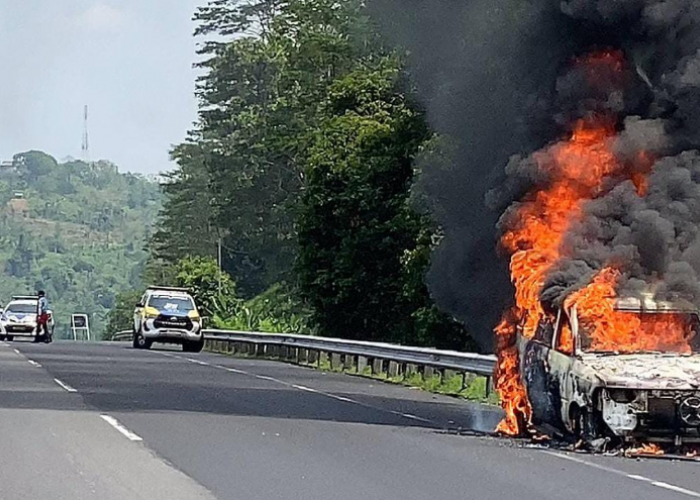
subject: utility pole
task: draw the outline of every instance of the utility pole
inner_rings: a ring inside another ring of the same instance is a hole
[[[88,105],[84,105],[84,120],[83,118],[84,123],[83,131],[82,148],[82,153],[83,159],[86,163],[90,163],[89,144],[89,140],[88,117],[89,117],[88,110]]]
[[[219,297],[221,294],[221,290],[222,282],[221,284],[222,274],[222,239],[220,236],[218,239],[218,270],[219,268],[218,277],[218,289]]]

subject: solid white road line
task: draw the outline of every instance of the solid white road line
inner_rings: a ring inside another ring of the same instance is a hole
[[[557,452],[549,451],[541,451],[545,454],[600,470],[630,479],[647,483],[653,486],[678,493],[684,495],[695,498],[700,498],[700,492],[697,492],[656,480],[639,475],[627,473],[623,471],[584,460]]]
[[[117,420],[115,418],[108,415],[101,415],[101,418],[111,425],[114,428],[127,438],[132,441],[136,442],[143,441],[141,437],[130,431],[125,427]]]
[[[28,360],[28,363],[32,365],[33,366],[40,368],[43,367],[37,362],[32,360]]]
[[[53,380],[61,387],[65,390],[70,393],[77,393],[77,390],[71,387],[60,380],[56,378]]]

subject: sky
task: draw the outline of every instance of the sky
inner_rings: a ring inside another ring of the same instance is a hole
[[[192,17],[197,7],[207,0],[0,0],[0,160],[10,160],[14,154],[33,149],[45,151],[60,160],[70,157],[80,158],[83,132],[83,107],[89,105],[90,161],[104,159],[114,162],[123,171],[153,174],[174,168],[168,156],[171,146],[183,140],[196,118],[197,103],[193,93],[197,71],[191,67],[197,59]]]

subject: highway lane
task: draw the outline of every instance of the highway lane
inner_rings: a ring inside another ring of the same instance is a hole
[[[220,499],[354,499],[358,498],[409,499],[519,498],[524,499],[603,499],[700,498],[700,468],[697,464],[630,460],[569,454],[525,447],[510,440],[458,435],[455,431],[470,429],[491,429],[499,417],[499,411],[409,389],[338,374],[331,374],[273,362],[237,359],[207,354],[184,354],[173,350],[135,351],[124,345],[82,345],[59,343],[51,345],[13,344],[28,359],[40,364],[41,368],[26,363],[45,384],[58,379],[75,394],[57,385],[50,392],[35,380],[10,370],[19,388],[10,394],[0,391],[0,413],[31,410],[61,423],[60,415],[82,413],[92,417],[108,413],[144,441],[136,444],[114,431],[124,449],[151,450],[157,463],[169,464]],[[102,474],[125,474],[118,459]],[[0,383],[5,386],[6,358],[0,356]],[[98,455],[106,444],[97,438],[88,442]],[[4,442],[11,429],[0,427],[0,438]],[[163,484],[159,473],[151,473],[151,480]],[[4,355],[10,347],[0,348]]]
[[[151,500],[214,500],[212,495],[185,475],[164,462],[143,445],[126,439],[100,415],[87,408],[81,397],[58,385],[48,373],[5,345],[0,348],[0,497],[4,500],[85,500],[89,499],[112,500],[134,499]]]

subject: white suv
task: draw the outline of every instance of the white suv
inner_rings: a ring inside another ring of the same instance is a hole
[[[184,352],[199,352],[203,349],[204,343],[202,328],[202,321],[193,298],[185,289],[161,287],[150,287],[136,306],[134,314],[134,326],[133,347],[140,349],[149,349],[154,342],[170,343],[182,345]]]
[[[15,296],[8,304],[0,317],[0,340],[6,340],[13,341],[15,337],[31,338],[38,341],[42,339],[37,338],[37,321],[38,297],[32,296]],[[54,327],[54,323],[53,314],[49,310],[49,322],[48,326],[51,333],[53,333]]]

